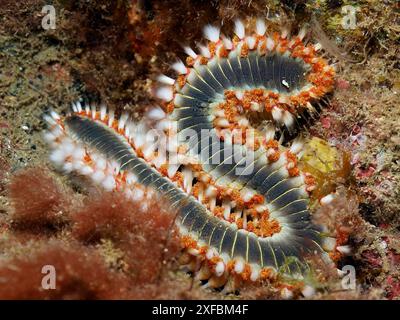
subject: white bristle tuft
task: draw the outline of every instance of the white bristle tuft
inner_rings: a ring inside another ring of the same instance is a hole
[[[73,112],[77,113],[78,111],[76,106],[74,102],[71,104]]]
[[[287,128],[291,128],[293,126],[295,118],[294,117],[290,112],[285,110],[283,116],[283,121],[284,123]]]
[[[198,46],[201,54],[202,55],[207,58],[211,58],[211,53],[209,49],[208,48],[208,47],[201,45]]]
[[[203,30],[203,31],[205,38],[213,42],[217,42],[219,40],[220,32],[220,28],[210,25],[206,25]]]
[[[293,296],[293,292],[285,287],[281,291],[281,295],[282,299],[283,299],[287,300],[292,298]]]
[[[179,74],[185,74],[187,73],[187,69],[184,63],[180,60],[176,61],[178,62],[173,63],[171,67]]]
[[[107,112],[107,106],[103,103],[101,103],[100,108],[100,119],[103,120],[104,120]]]
[[[51,162],[56,163],[54,164],[60,165],[64,162],[65,158],[65,154],[63,150],[59,149],[56,149],[51,153],[49,157]]]
[[[260,268],[254,265],[251,268],[250,280],[254,282],[259,278],[260,274]]]
[[[89,166],[85,166],[87,165],[83,166],[80,170],[80,173],[83,175],[91,175],[93,173],[93,169]]]
[[[107,166],[107,160],[101,157],[96,160],[95,165],[98,170],[105,170]]]
[[[147,113],[147,116],[149,119],[157,121],[162,119],[165,118],[166,114],[165,113],[161,108],[157,107],[153,108]]]
[[[58,121],[56,120],[60,120],[60,116],[53,110],[50,111],[50,115],[54,120]]]
[[[302,27],[299,32],[298,36],[300,40],[303,40],[307,33],[307,29],[306,27]]]
[[[52,132],[46,131],[43,134],[43,138],[47,143],[51,143],[55,141],[56,139],[56,137]]]
[[[237,260],[234,265],[234,271],[239,274],[243,272],[244,270],[245,265],[244,264],[242,260]]]
[[[246,37],[246,42],[250,50],[253,50],[255,46],[256,42],[256,39],[253,37],[248,37],[247,39]]]
[[[158,82],[169,85],[173,85],[175,82],[175,80],[174,79],[167,76],[163,74],[162,74],[158,76],[157,79]]]
[[[215,273],[218,277],[223,275],[225,271],[225,264],[221,261],[220,261],[216,264],[215,269]]]
[[[237,90],[235,90],[234,93],[237,99],[242,100],[244,96],[244,95],[243,91]]]
[[[137,176],[134,174],[130,172],[128,172],[126,177],[126,181],[128,184],[132,184],[137,182],[138,180]]]
[[[352,250],[351,251],[351,247],[349,245],[346,245],[342,246],[337,246],[336,249],[338,251],[344,255],[350,255]]]
[[[243,39],[245,36],[245,27],[242,21],[238,19],[236,20],[235,21],[235,25],[234,30],[235,34],[240,38],[238,39]]]
[[[183,48],[186,54],[192,58],[195,59],[197,58],[197,54],[195,53],[193,49],[187,46],[184,46]]]
[[[69,173],[72,172],[73,168],[73,167],[72,163],[68,162],[67,162],[63,164],[62,168],[65,173]]]
[[[175,175],[180,165],[181,164],[170,164],[167,171],[168,177],[171,178]]]
[[[182,171],[183,175],[183,180],[184,188],[186,191],[186,192],[190,194],[192,186],[193,178],[193,171],[189,168],[185,167]]]
[[[270,141],[270,140],[274,139],[275,135],[275,126],[271,123],[269,123],[265,130],[265,137],[266,141]]]
[[[129,117],[129,114],[126,112],[124,112],[121,116],[118,122],[118,130],[120,130],[124,129],[124,128]]]
[[[302,138],[296,138],[293,142],[290,148],[290,152],[294,154],[299,154],[301,150],[302,151],[304,143]]]
[[[325,237],[322,242],[322,246],[324,250],[329,252],[334,250],[336,245],[336,239],[331,237]]]
[[[233,44],[231,40],[228,38],[224,36],[222,38],[223,44],[226,49],[231,50],[233,48]]]
[[[108,126],[111,127],[114,121],[115,112],[114,109],[110,109],[108,112]]]
[[[132,194],[133,200],[142,200],[144,196],[144,191],[138,188],[134,189]]]
[[[71,153],[73,159],[78,160],[80,160],[84,158],[86,153],[84,148],[82,147],[76,147],[75,149],[75,145],[72,151],[72,155]]]
[[[106,189],[107,191],[111,191],[116,187],[116,183],[115,180],[113,176],[109,175],[103,180],[102,184],[105,190]]]
[[[266,27],[264,19],[257,19],[256,24],[256,33],[261,36],[263,36],[264,35],[266,31]]]
[[[43,118],[48,124],[52,125],[56,125],[57,123],[52,117],[46,114],[46,115],[43,116]]]
[[[82,112],[82,106],[80,101],[76,101],[76,105],[78,112],[78,113]]]
[[[94,120],[96,117],[96,106],[97,105],[93,104],[91,106],[91,115]]]
[[[314,294],[315,296],[315,292],[316,292],[314,287],[307,285],[305,286],[304,287],[302,291],[303,296],[306,298],[311,298]]]
[[[322,49],[322,45],[320,43],[316,43],[314,46],[314,48],[317,52],[318,51]]]
[[[90,108],[89,104],[86,103],[85,106],[85,111],[86,115],[89,115],[90,113]]]
[[[328,194],[328,195],[320,199],[320,204],[324,206],[325,205],[327,205],[331,203],[334,199],[335,198],[333,194]]]
[[[272,116],[275,121],[279,122],[283,121],[282,120],[283,113],[281,109],[277,107],[273,107],[272,110]]]
[[[105,179],[105,175],[103,171],[96,170],[98,171],[94,171],[94,172],[91,176],[92,180],[96,183],[100,183]]]
[[[173,91],[171,87],[161,87],[157,89],[156,93],[156,97],[163,100],[168,102],[172,100],[173,98]]]
[[[273,40],[269,37],[268,37],[266,41],[266,46],[269,51],[272,51],[274,48],[275,44]]]

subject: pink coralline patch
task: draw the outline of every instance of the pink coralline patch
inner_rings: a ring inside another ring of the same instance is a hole
[[[343,79],[340,79],[340,78],[336,80],[336,88],[340,90],[346,90],[350,88],[350,83],[347,81]]]
[[[328,129],[331,127],[331,121],[330,117],[325,117],[321,118],[321,124],[323,128]]]
[[[357,174],[356,174],[358,178],[362,179],[366,179],[370,177],[374,174],[376,170],[374,166],[372,165],[371,165],[366,168],[367,169],[357,168]]]
[[[377,268],[382,266],[382,260],[380,256],[376,251],[370,250],[365,250],[362,254],[363,257],[369,265],[373,268]]]
[[[390,300],[396,299],[396,298],[400,297],[400,281],[396,279],[395,279],[391,276],[389,276],[386,282],[388,286],[387,289],[387,298]]]

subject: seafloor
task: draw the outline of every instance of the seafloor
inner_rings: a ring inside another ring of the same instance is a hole
[[[178,270],[177,249],[169,238],[169,220],[162,216],[163,211],[157,204],[149,215],[144,215],[138,207],[112,195],[102,195],[100,191],[82,188],[78,177],[67,177],[55,172],[48,160],[48,152],[41,135],[45,126],[41,115],[50,108],[61,112],[82,95],[99,98],[118,110],[126,109],[138,116],[143,108],[155,103],[151,98],[152,80],[160,72],[170,73],[168,65],[178,57],[183,58],[182,43],[192,44],[200,39],[202,26],[207,23],[223,22],[228,31],[235,17],[267,17],[274,28],[285,27],[295,31],[308,24],[311,37],[323,44],[327,58],[337,64],[336,88],[328,106],[307,133],[311,150],[305,165],[316,174],[322,190],[337,190],[338,198],[326,209],[314,209],[317,218],[336,225],[340,234],[344,234],[351,251],[338,262],[338,268],[348,265],[355,266],[356,288],[342,288],[340,278],[329,274],[318,278],[311,299],[400,299],[400,45],[400,8],[397,1],[351,1],[345,0],[285,1],[239,0],[205,1],[185,0],[175,1],[153,0],[132,1],[2,0],[0,5],[0,299],[47,299],[190,298],[267,299],[281,297],[274,288],[268,286],[244,287],[239,293],[227,295],[203,287],[188,274]],[[56,290],[44,290],[41,285],[42,265],[54,264],[58,273]],[[56,11],[55,30],[42,28],[42,6],[52,4]],[[354,28],[343,28],[343,7],[349,5],[356,9]]]

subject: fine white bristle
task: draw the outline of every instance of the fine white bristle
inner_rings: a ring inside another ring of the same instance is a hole
[[[336,239],[331,237],[325,237],[323,240],[322,245],[324,250],[327,251],[333,251],[335,249],[336,243]]]
[[[171,178],[175,175],[180,165],[181,164],[170,164],[167,171],[168,177]]]
[[[183,48],[186,54],[194,59],[198,58],[197,57],[197,55],[192,48],[188,47],[189,46],[184,46]]]
[[[60,120],[60,116],[57,114],[59,113],[57,113],[53,110],[51,111],[50,112],[50,116],[55,120]]]
[[[274,49],[275,42],[274,44],[274,42],[269,36],[266,41],[266,45],[268,50],[271,51]]]
[[[211,57],[211,53],[207,46],[199,45],[198,45],[201,55],[202,55],[207,58],[210,58]]]
[[[158,76],[157,79],[158,82],[169,85],[173,85],[175,82],[175,80],[174,79],[167,76],[163,74],[162,74]]]
[[[306,27],[302,27],[299,32],[298,36],[300,40],[303,40],[306,34],[307,34],[307,30]]]
[[[59,165],[63,163],[65,159],[65,155],[64,151],[60,149],[56,149],[51,153],[49,157],[51,162],[55,163],[55,164]]]
[[[46,115],[43,116],[43,118],[48,124],[52,125],[56,125],[57,123],[52,117],[46,114]]]
[[[75,103],[73,103],[71,104],[73,112],[77,113],[78,111],[76,106]]]
[[[302,291],[303,296],[306,298],[311,298],[315,293],[315,288],[311,286],[307,285],[305,286],[304,287]]]
[[[147,116],[149,119],[158,121],[164,118],[166,114],[165,113],[161,108],[157,107],[154,108],[152,108],[149,112],[148,110]]]
[[[157,89],[156,93],[156,97],[163,100],[168,102],[172,100],[173,98],[173,91],[171,87],[161,87]]]
[[[83,166],[80,170],[80,173],[83,175],[89,175],[93,173],[93,169],[89,166],[85,166],[87,165]]]
[[[96,160],[95,165],[98,170],[105,170],[105,169],[107,165],[107,160],[101,157]]]
[[[102,184],[104,188],[108,191],[110,191],[114,189],[116,185],[116,184],[115,180],[113,176],[108,176],[103,180]]]
[[[269,123],[265,130],[265,137],[266,141],[269,141],[273,139],[275,135],[275,128],[273,124],[271,123]]]
[[[218,276],[222,276],[225,270],[225,266],[223,262],[221,261],[220,261],[216,264],[215,269],[215,274]]]
[[[244,265],[243,261],[239,260],[235,262],[234,267],[234,271],[237,273],[242,273],[244,270]]]
[[[250,280],[254,282],[255,281],[259,278],[260,274],[260,270],[259,267],[253,265],[251,269]]]
[[[281,109],[277,107],[273,107],[272,110],[272,116],[275,121],[280,122],[282,119],[283,113]]]
[[[104,180],[105,176],[104,172],[98,170],[94,172],[91,176],[92,180],[96,183],[100,183]]]
[[[190,194],[192,186],[193,178],[193,171],[189,168],[185,167],[182,171],[183,174],[183,178],[184,188],[186,191],[186,192]]]
[[[91,115],[94,120],[96,117],[96,110],[97,112],[96,107],[96,106],[97,105],[93,104],[91,106]]]
[[[82,112],[82,106],[80,101],[77,101],[76,104],[77,110],[79,113]]]
[[[283,121],[285,125],[287,128],[291,128],[293,126],[294,122],[294,116],[288,111],[284,111],[283,117]]]
[[[286,300],[291,299],[293,296],[293,292],[285,287],[285,288],[282,289],[281,293],[281,297]]]
[[[106,105],[103,103],[101,103],[100,108],[100,119],[103,120],[104,120],[106,115],[107,109]]]
[[[266,27],[264,19],[257,19],[256,24],[256,31],[258,35],[262,36],[264,35],[266,31]]]
[[[254,49],[256,41],[257,40],[253,37],[248,37],[246,40],[246,42],[250,50]]]
[[[223,44],[226,49],[231,50],[233,48],[233,44],[231,40],[228,38],[224,36],[222,36],[222,38]]]
[[[89,104],[86,103],[85,106],[85,111],[86,115],[89,115],[90,113],[90,108]]]
[[[171,67],[179,74],[185,74],[187,73],[187,69],[184,63],[180,60],[176,61],[178,62],[173,63]]]
[[[290,152],[294,154],[298,154],[303,148],[304,143],[302,138],[296,138],[293,142],[290,148]]]
[[[334,195],[332,194],[328,194],[328,195],[320,199],[321,206],[322,205],[327,205],[331,203],[334,199]]]
[[[235,25],[234,30],[235,34],[240,38],[238,39],[243,39],[245,36],[245,27],[242,21],[238,19],[236,20],[235,21]]]
[[[220,32],[220,28],[210,25],[206,25],[203,30],[205,38],[213,42],[217,42],[219,39]]]
[[[114,121],[115,112],[114,109],[110,109],[110,111],[108,113],[108,126],[111,127]]]
[[[351,247],[349,245],[345,245],[343,246],[337,246],[336,249],[341,253],[344,255],[349,255],[351,252]]]
[[[129,117],[129,114],[126,112],[124,112],[121,116],[118,122],[118,129],[120,130],[124,129],[126,123]]]

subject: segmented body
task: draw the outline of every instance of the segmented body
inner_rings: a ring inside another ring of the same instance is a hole
[[[46,137],[54,150],[50,159],[67,171],[76,171],[89,176],[109,190],[121,189],[129,197],[139,199],[154,192],[162,194],[178,212],[177,220],[186,252],[186,262],[194,268],[202,262],[198,277],[209,280],[209,284],[215,287],[223,286],[230,278],[256,281],[279,271],[294,275],[302,274],[307,267],[303,257],[317,253],[325,255],[319,227],[312,223],[308,208],[309,194],[314,188],[312,177],[297,168],[298,155],[301,151],[301,143],[296,139],[288,149],[275,140],[276,127],[284,126],[291,132],[296,126],[297,116],[305,112],[313,112],[312,102],[319,99],[332,89],[334,70],[324,60],[315,56],[319,46],[302,44],[303,34],[288,40],[286,35],[265,36],[265,24],[259,20],[254,33],[247,35],[241,21],[236,22],[236,36],[231,40],[220,36],[219,29],[209,26],[205,27],[205,35],[211,41],[201,49],[201,55],[188,48],[184,49],[189,55],[186,65],[179,61],[173,67],[180,73],[176,81],[164,75],[158,78],[163,84],[155,94],[164,101],[164,111],[158,108],[150,110],[143,121],[135,123],[125,115],[115,120],[113,111],[107,111],[105,106],[82,106],[80,102],[73,105],[74,113],[62,119],[55,114],[47,119],[52,127]]]

